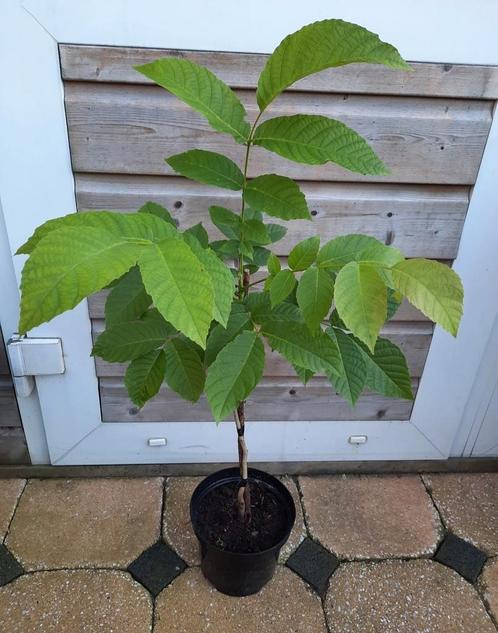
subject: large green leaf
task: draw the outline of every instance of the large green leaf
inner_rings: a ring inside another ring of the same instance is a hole
[[[269,289],[271,303],[272,307],[276,306],[287,298],[293,290],[296,284],[296,280],[292,271],[285,269],[276,273],[276,275],[270,280]]]
[[[235,283],[234,278],[227,266],[222,263],[215,253],[211,249],[202,247],[197,239],[192,234],[184,234],[184,238],[191,249],[203,266],[211,280],[214,296],[213,318],[221,324],[226,325],[230,312],[235,291]]]
[[[251,329],[250,315],[242,304],[234,303],[226,327],[218,323],[210,332],[207,341],[205,357],[206,364],[209,365],[214,361],[219,352],[243,330],[247,329]]]
[[[159,241],[165,238],[176,234],[176,229],[161,220],[150,213],[137,213],[127,214],[108,211],[90,211],[71,214],[50,220],[39,226],[28,240],[18,249],[16,254],[30,254],[42,239],[54,231],[63,228],[95,228],[125,238],[140,238],[151,241]]]
[[[221,351],[208,369],[206,384],[206,394],[215,419],[219,421],[224,418],[238,406],[239,402],[243,401],[253,390],[261,379],[263,373],[265,357],[263,343],[255,332],[243,331]]]
[[[176,228],[178,224],[167,209],[156,203],[148,201],[138,211],[138,213],[143,213],[150,214],[154,216],[159,218],[172,226]]]
[[[271,239],[266,226],[261,220],[255,219],[244,219],[241,226],[241,235],[243,240],[260,245],[271,243]]]
[[[313,333],[319,328],[321,322],[327,315],[331,308],[334,291],[334,284],[331,275],[324,270],[313,267],[305,271],[302,275],[298,283],[296,295],[298,305],[302,313],[306,323]]]
[[[375,238],[360,234],[352,234],[335,238],[323,245],[318,254],[317,259],[317,266],[335,271],[337,271],[350,262],[355,261],[371,261],[389,267],[393,266],[404,259],[402,253],[396,248],[385,245]]]
[[[304,194],[301,191],[298,185],[292,179],[282,176],[274,174],[267,174],[257,177],[248,182],[244,191],[244,197],[247,203],[252,207],[269,215],[286,220],[297,219],[311,219]]]
[[[273,276],[280,272],[281,268],[281,263],[278,257],[273,253],[271,253],[267,261],[268,272]]]
[[[340,330],[330,327],[326,332],[335,342],[339,350],[340,366],[340,372],[339,376],[330,373],[329,378],[338,393],[354,406],[365,385],[367,377],[367,368],[364,358],[364,354],[352,338]]]
[[[293,364],[293,367],[298,377],[300,378],[304,385],[306,385],[313,376],[314,372],[308,369],[304,368],[298,366]]]
[[[362,345],[350,338],[363,354],[367,370],[366,386],[376,392],[389,397],[394,397],[408,399],[413,399],[413,396],[410,377],[405,357],[399,348],[393,343],[387,339],[379,337],[375,346],[374,352],[372,353],[364,349]]]
[[[141,317],[152,303],[152,300],[145,290],[138,267],[133,267],[130,271],[123,276],[110,292],[107,298],[105,306],[105,318],[107,327],[123,322],[132,320]]]
[[[242,189],[244,181],[244,177],[240,169],[232,160],[221,154],[204,150],[195,149],[169,157],[165,160],[174,170],[184,176],[199,182],[232,190],[238,190]]]
[[[163,349],[158,349],[150,352],[131,361],[127,369],[125,376],[125,384],[130,398],[137,406],[141,407],[150,399],[156,395],[163,381],[165,372],[165,355]]]
[[[102,289],[113,280],[118,278],[130,269],[149,245],[146,239],[122,237],[112,233],[91,227],[71,227],[54,230],[43,238],[24,265],[21,282],[21,312],[19,330],[22,333],[74,307],[87,296]]]
[[[109,362],[123,362],[137,358],[163,345],[167,338],[175,334],[174,328],[164,320],[157,310],[153,309],[146,313],[142,319],[118,323],[105,329],[98,337],[93,347],[92,354],[100,357]]]
[[[184,235],[191,235],[196,238],[203,248],[207,248],[209,244],[209,238],[208,234],[206,230],[203,226],[201,222],[195,224],[184,231]]]
[[[211,126],[216,130],[231,134],[238,142],[243,143],[248,139],[250,128],[249,124],[245,119],[246,113],[244,107],[235,94],[228,86],[208,69],[188,60],[169,57],[157,60],[151,63],[134,67],[141,73],[172,93],[191,107],[206,117]]]
[[[393,288],[387,288],[387,319],[385,320],[390,320],[396,313],[400,306],[403,300],[403,296],[399,292],[392,289]]]
[[[268,340],[271,347],[276,350],[293,365],[316,372],[323,371],[338,374],[340,369],[338,349],[334,341],[322,331],[313,336],[305,324],[292,321],[270,319],[263,323],[261,331]]]
[[[204,348],[207,335],[214,313],[214,292],[210,276],[187,244],[179,239],[167,239],[144,250],[139,260],[139,265],[144,285],[160,313],[180,331]]]
[[[205,377],[205,372],[203,364],[197,352],[192,344],[180,338],[174,338],[167,342],[164,349],[166,361],[165,366],[165,379],[170,388],[176,392],[183,398],[190,401],[195,402],[199,399],[204,387]]]
[[[294,246],[289,255],[288,260],[288,264],[291,269],[296,271],[305,270],[314,262],[318,252],[320,243],[320,236],[314,236],[301,241],[295,246]]]
[[[217,206],[211,206],[209,209],[209,214],[212,222],[228,239],[239,239],[241,234],[241,226],[242,224],[240,215],[236,214],[232,211],[223,207]]]
[[[337,276],[335,284],[335,304],[339,316],[350,330],[373,351],[378,334],[386,319],[387,309],[387,291],[382,279],[373,267],[365,263],[353,261],[342,268]]]
[[[298,115],[276,117],[268,120],[259,125],[255,132],[254,143],[295,162],[309,164],[324,164],[329,161],[333,162],[351,171],[367,175],[387,175],[389,171],[362,136],[341,122],[324,116],[318,115],[296,114]]]
[[[463,308],[463,288],[459,276],[449,267],[439,262],[423,259],[414,259],[401,262],[392,268],[391,273],[394,287],[429,318],[434,321],[453,335],[457,334]]]
[[[281,239],[285,236],[287,232],[287,228],[281,225],[277,224],[270,223],[266,225],[268,233],[270,237],[271,242],[274,243]]]
[[[287,301],[281,303],[272,308],[268,292],[252,292],[246,298],[245,303],[250,312],[253,321],[260,324],[270,321],[290,321],[303,322],[302,316],[297,306]]]
[[[307,25],[296,32],[285,37],[269,58],[259,78],[257,93],[257,100],[261,111],[265,109],[274,98],[289,86],[299,79],[327,68],[362,62],[385,65],[392,68],[405,69],[410,68],[392,45],[382,42],[377,35],[360,26],[337,19],[328,19]]]

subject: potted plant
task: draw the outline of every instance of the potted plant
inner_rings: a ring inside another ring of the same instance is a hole
[[[289,535],[296,515],[291,496],[275,477],[248,468],[245,434],[245,401],[264,375],[265,342],[289,361],[305,385],[316,372],[325,373],[333,389],[354,405],[364,388],[397,398],[412,398],[410,377],[402,351],[378,332],[405,298],[455,336],[462,313],[463,290],[457,274],[442,263],[421,259],[406,260],[398,249],[365,235],[343,235],[321,245],[319,235],[301,241],[291,250],[286,265],[271,252],[271,245],[284,236],[286,227],[266,220],[270,217],[285,221],[312,220],[305,197],[296,183],[285,175],[265,174],[249,179],[246,174],[254,145],[302,164],[334,163],[360,174],[381,176],[389,171],[362,136],[339,121],[310,113],[261,119],[274,99],[296,80],[327,68],[360,62],[410,70],[396,49],[364,28],[339,20],[324,20],[305,27],[284,39],[268,60],[260,76],[256,96],[260,111],[252,125],[237,95],[209,70],[181,57],[169,57],[141,66],[136,69],[204,115],[214,130],[226,134],[245,147],[243,166],[215,152],[195,148],[165,159],[176,172],[195,181],[240,192],[240,212],[211,205],[209,218],[226,238],[212,242],[201,223],[182,231],[166,209],[150,201],[133,214],[98,211],[72,214],[43,223],[17,252],[29,255],[22,272],[20,334],[73,307],[94,292],[110,288],[105,308],[106,328],[95,342],[93,353],[110,362],[129,362],[124,380],[131,400],[140,407],[156,395],[163,382],[185,399],[195,403],[204,392],[217,422],[234,415],[240,467],[211,474],[193,493],[190,516],[202,547],[204,574],[223,592],[243,596],[259,590],[272,576],[279,550]],[[268,273],[253,277],[262,268]]]

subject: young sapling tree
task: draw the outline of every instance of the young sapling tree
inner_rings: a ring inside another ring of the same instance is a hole
[[[284,39],[268,59],[260,75],[256,95],[259,111],[251,125],[236,93],[209,70],[182,57],[168,57],[137,67],[138,71],[185,102],[206,119],[214,130],[235,140],[232,155],[241,158],[241,164],[222,154],[196,148],[165,159],[175,172],[194,181],[241,193],[237,210],[211,205],[209,219],[225,238],[212,241],[201,223],[181,231],[168,211],[151,201],[131,215],[101,210],[79,213],[51,220],[39,227],[18,252],[30,255],[22,271],[21,334],[73,307],[94,292],[110,287],[105,309],[106,328],[95,341],[93,353],[110,362],[129,362],[124,380],[131,400],[140,407],[156,395],[163,381],[183,398],[195,403],[204,392],[217,422],[233,414],[237,430],[240,477],[237,502],[241,520],[251,521],[251,502],[248,478],[245,401],[264,376],[265,342],[291,364],[304,385],[317,373],[324,373],[335,390],[353,406],[364,389],[399,398],[413,398],[407,362],[398,347],[378,334],[387,320],[391,318],[404,298],[455,336],[462,313],[463,290],[458,274],[439,262],[422,259],[405,259],[401,251],[367,235],[341,235],[322,245],[318,235],[305,238],[292,248],[285,266],[270,248],[287,233],[285,226],[267,220],[312,220],[305,196],[296,182],[284,175],[269,173],[248,177],[254,147],[309,166],[331,162],[358,174],[383,177],[389,170],[362,136],[338,120],[315,114],[267,117],[269,106],[289,85],[315,72],[352,63],[382,64],[393,69],[410,70],[396,49],[362,27],[340,20],[329,19],[311,24]],[[266,266],[264,278],[252,276]]]

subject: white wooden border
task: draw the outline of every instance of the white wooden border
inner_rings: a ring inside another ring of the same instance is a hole
[[[230,0],[184,0],[178,3],[154,0],[4,0],[1,21],[2,87],[9,89],[2,107],[1,137],[5,147],[0,155],[0,185],[8,240],[12,248],[21,243],[41,221],[75,210],[73,186],[57,48],[57,43],[183,48],[192,49],[270,52],[284,34],[314,20],[332,16],[358,22],[398,45],[405,58],[420,62],[498,64],[498,40],[495,29],[498,20],[498,4],[490,0],[438,0],[424,0],[402,4],[393,0],[353,0],[335,5],[327,1],[252,0],[244,6]],[[494,189],[498,166],[498,123],[494,121],[470,207],[455,268],[462,275],[466,289],[465,315],[457,341],[438,330],[433,341],[411,422],[255,422],[249,429],[253,460],[420,459],[448,456],[459,430],[468,436],[470,429],[462,425],[465,407],[498,311],[498,293],[487,290],[497,286],[498,198]],[[91,345],[90,328],[86,302],[33,332],[63,338],[67,373],[61,377],[45,377],[36,381],[52,464],[185,462],[235,459],[233,430],[223,423],[218,430],[212,422],[196,423],[195,435],[191,423],[101,423],[95,371],[89,353]],[[353,433],[367,434],[370,440],[360,448],[349,445],[346,438]],[[148,448],[148,438],[166,436],[166,448]],[[27,433],[31,455],[39,449],[35,433]],[[17,276],[22,264],[21,258],[15,258]]]

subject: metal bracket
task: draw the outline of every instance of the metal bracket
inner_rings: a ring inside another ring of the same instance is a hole
[[[65,370],[61,338],[28,338],[15,333],[7,343],[7,351],[15,389],[18,397],[26,397],[30,395],[34,387],[34,376],[63,374]]]

